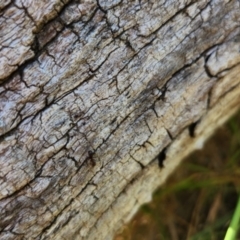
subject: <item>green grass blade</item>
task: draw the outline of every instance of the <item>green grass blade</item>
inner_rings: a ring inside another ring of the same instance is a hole
[[[235,210],[234,214],[229,227],[228,229],[225,237],[224,240],[235,240],[236,238],[237,233],[238,231],[240,215],[240,197],[239,197],[236,209]]]

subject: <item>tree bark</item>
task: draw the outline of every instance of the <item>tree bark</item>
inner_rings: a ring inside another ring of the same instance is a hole
[[[146,0],[126,1],[86,0],[80,1],[58,0],[44,1],[18,0],[12,1],[8,0],[0,3],[0,63],[0,239],[111,239],[114,235],[133,215],[140,205],[150,200],[152,192],[160,186],[185,156],[195,149],[200,148],[213,131],[237,111],[240,101],[240,2],[236,0],[228,1],[216,0],[182,1],[171,0],[150,1]]]

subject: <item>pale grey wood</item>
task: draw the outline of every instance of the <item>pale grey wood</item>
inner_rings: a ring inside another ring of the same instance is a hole
[[[239,108],[240,98],[240,31],[239,24],[240,20],[239,1],[202,0],[198,1],[118,1],[93,0],[75,1],[16,1],[1,3],[0,28],[0,214],[0,239],[110,239],[133,215],[141,204],[151,199],[152,192],[159,187],[188,153],[203,146],[205,140]]]

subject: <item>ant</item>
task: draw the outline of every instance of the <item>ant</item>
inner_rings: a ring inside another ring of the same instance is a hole
[[[90,150],[88,152],[88,158],[86,159],[89,159],[92,167],[93,167],[97,164],[96,163],[93,157],[94,156],[94,152]]]

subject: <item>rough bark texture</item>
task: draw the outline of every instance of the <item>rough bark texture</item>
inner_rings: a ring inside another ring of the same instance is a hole
[[[240,102],[240,1],[202,0],[197,1],[185,0],[151,0],[124,1],[90,0],[75,1],[63,0],[40,1],[34,0],[7,0],[0,3],[0,195],[0,239],[111,239],[113,235],[136,211],[141,204],[151,199],[151,194],[166,178],[186,155],[195,149],[201,147],[205,139],[237,110]]]

